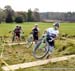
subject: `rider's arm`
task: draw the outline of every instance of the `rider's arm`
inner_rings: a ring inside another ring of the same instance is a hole
[[[40,29],[38,28],[37,27],[38,31],[38,36],[40,36]]]
[[[59,35],[59,31],[58,31],[55,38],[54,39],[54,40],[58,39]]]
[[[57,35],[56,37],[52,39],[56,40],[58,39],[58,36]]]

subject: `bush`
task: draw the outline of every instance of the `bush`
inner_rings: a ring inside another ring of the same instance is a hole
[[[22,23],[23,22],[23,18],[19,16],[20,17],[16,17],[15,20],[16,23]]]

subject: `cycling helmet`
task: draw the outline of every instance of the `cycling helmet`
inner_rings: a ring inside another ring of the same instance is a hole
[[[59,27],[60,26],[59,22],[57,22],[52,25],[55,26]]]

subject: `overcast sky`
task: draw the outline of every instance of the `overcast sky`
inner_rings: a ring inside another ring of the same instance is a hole
[[[12,8],[16,11],[27,11],[30,7],[33,11],[35,9],[33,8],[38,8],[40,12],[48,12],[46,11],[53,12],[69,12],[67,11],[75,12],[75,0],[0,0],[0,7],[3,8],[4,8],[5,5],[9,5],[13,7]]]

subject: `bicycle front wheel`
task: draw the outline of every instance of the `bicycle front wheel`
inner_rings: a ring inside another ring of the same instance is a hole
[[[45,57],[47,55],[48,51],[48,47],[46,47],[46,43],[42,43],[40,40],[34,48],[33,51],[33,56],[37,59],[41,59]]]

